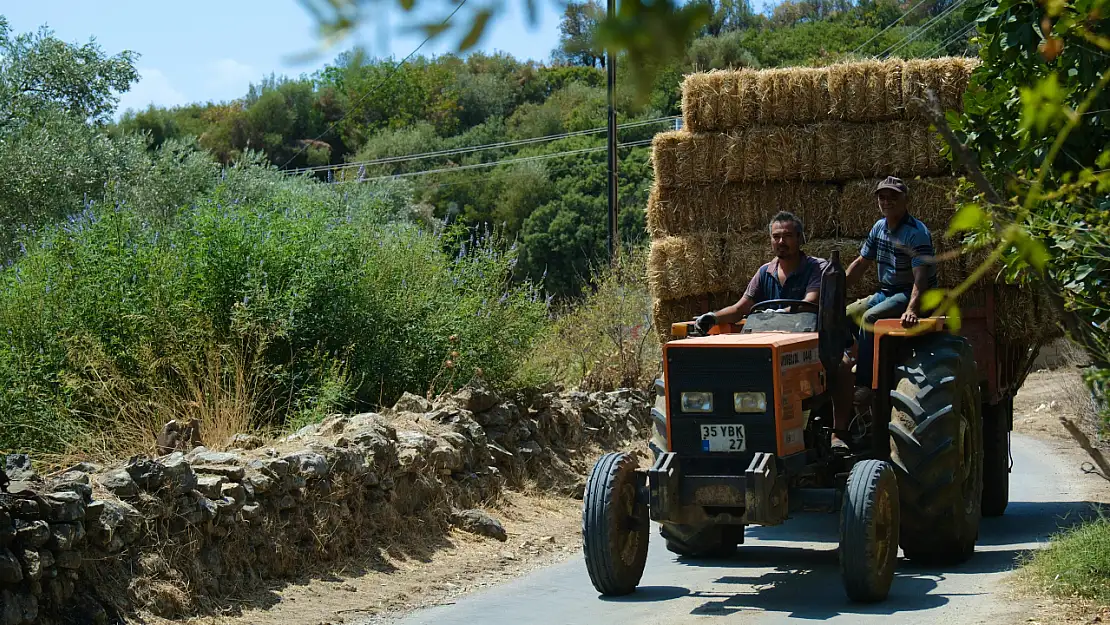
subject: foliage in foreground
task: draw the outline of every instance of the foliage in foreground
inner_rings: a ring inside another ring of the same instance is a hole
[[[444,236],[394,219],[384,190],[352,189],[287,179],[278,184],[276,172],[249,168],[237,170],[166,225],[124,205],[92,205],[29,244],[26,254],[0,275],[0,449],[59,451],[90,443],[90,434],[110,447],[133,443],[115,429],[131,424],[153,432],[167,419],[221,412],[207,403],[214,396],[237,408],[240,425],[279,427],[288,421],[317,419],[328,411],[389,403],[404,391],[437,392],[470,380],[479,369],[492,381],[509,380],[545,320],[545,304],[530,285],[511,285],[514,257],[491,237],[471,235],[463,254],[445,253]]]
[[[1060,322],[1072,340],[1083,346],[1091,363],[1087,378],[1092,390],[1104,399],[1110,384],[1110,224],[1110,173],[1106,172],[1110,161],[1110,93],[1105,88],[1110,79],[1110,20],[1104,17],[1110,8],[1107,0],[1072,0],[1042,3],[1034,0],[992,0],[968,9],[966,19],[977,20],[982,63],[973,75],[965,99],[965,112],[948,120],[976,159],[972,166],[983,177],[971,192],[975,201],[964,206],[953,221],[952,229],[970,231],[974,242],[996,248],[983,273],[996,261],[1001,261],[1009,280],[1031,281],[1051,294],[1060,313]],[[1103,418],[1110,421],[1110,413],[1103,408]]]

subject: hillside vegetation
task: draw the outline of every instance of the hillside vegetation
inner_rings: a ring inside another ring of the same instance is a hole
[[[640,253],[633,253],[617,273],[606,270],[605,149],[605,96],[602,57],[583,42],[596,21],[596,6],[571,4],[562,26],[563,44],[543,63],[485,54],[416,59],[403,65],[346,54],[312,77],[263,79],[238,100],[116,114],[117,95],[138,80],[133,53],[108,54],[96,45],[63,43],[48,32],[14,34],[0,21],[0,255],[0,450],[111,455],[146,449],[159,425],[169,418],[201,418],[209,434],[254,428],[284,429],[320,419],[329,412],[386,405],[406,391],[433,395],[480,377],[500,388],[555,381],[594,388],[646,384],[655,367]],[[760,16],[741,3],[714,5],[714,19],[661,76],[647,103],[620,86],[621,158],[621,239],[631,253],[646,239],[644,207],[652,177],[646,142],[657,132],[674,126],[682,74],[697,68],[826,63],[859,54],[940,55],[967,50],[967,30],[947,3],[922,3],[890,29],[905,7],[891,2],[820,4],[799,1]],[[294,175],[281,170],[412,156],[363,165],[361,182],[330,183],[327,171]]]

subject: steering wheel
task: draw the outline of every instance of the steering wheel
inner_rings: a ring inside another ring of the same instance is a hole
[[[780,308],[790,306],[798,308],[800,312],[808,312],[819,313],[819,304],[803,300],[787,299],[775,299],[769,300],[756,304],[750,309],[749,314],[763,311],[769,308]]]

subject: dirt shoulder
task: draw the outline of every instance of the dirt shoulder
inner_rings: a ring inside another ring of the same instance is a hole
[[[1015,398],[1014,432],[1045,441],[1059,454],[1082,469],[1109,478],[1101,480],[1084,480],[1091,500],[1110,504],[1110,443],[1099,439],[1096,424],[1090,411],[1089,396],[1078,371],[1070,366],[1039,371],[1032,373]],[[1062,599],[1051,597],[1020,570],[1013,578],[1009,590],[1016,597],[1035,598],[1035,605],[1024,621],[1031,624],[1085,625],[1110,621],[1110,608],[1074,598]]]

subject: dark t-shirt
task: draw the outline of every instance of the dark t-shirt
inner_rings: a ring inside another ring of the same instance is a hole
[[[820,291],[821,277],[825,263],[823,259],[803,255],[801,264],[786,279],[785,284],[781,284],[778,279],[779,259],[774,259],[760,268],[750,282],[744,294],[753,299],[755,303],[778,299],[803,300],[809,291]]]

